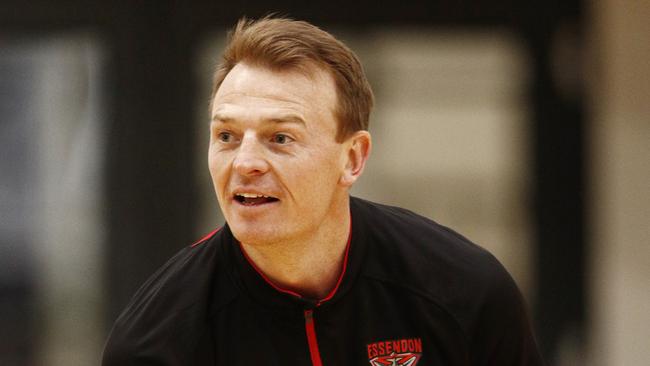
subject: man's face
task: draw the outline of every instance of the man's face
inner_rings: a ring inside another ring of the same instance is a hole
[[[347,203],[347,186],[340,181],[347,162],[346,143],[336,143],[337,124],[334,114],[337,99],[334,82],[330,74],[314,66],[309,76],[296,71],[271,71],[265,68],[240,63],[234,67],[224,80],[214,98],[210,131],[209,167],[220,206],[235,237],[243,243],[259,245],[289,240],[304,240],[315,234],[325,220],[336,220],[343,203]]]

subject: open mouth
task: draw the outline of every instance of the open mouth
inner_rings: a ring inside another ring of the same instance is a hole
[[[265,195],[250,193],[240,193],[234,195],[234,199],[244,205],[249,206],[255,206],[278,201],[278,199],[274,197]]]

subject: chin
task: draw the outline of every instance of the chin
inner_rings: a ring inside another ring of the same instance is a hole
[[[235,221],[228,224],[235,238],[240,242],[249,245],[263,245],[272,243],[278,241],[282,236],[276,225],[265,225],[261,224],[245,223]]]

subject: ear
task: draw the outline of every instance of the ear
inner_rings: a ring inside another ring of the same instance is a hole
[[[362,130],[354,133],[344,142],[346,149],[345,166],[339,182],[343,186],[348,187],[352,186],[361,175],[370,154],[372,145],[370,132]]]

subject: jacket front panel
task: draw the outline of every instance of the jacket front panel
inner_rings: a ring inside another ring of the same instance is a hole
[[[412,365],[468,365],[468,344],[459,325],[451,315],[425,294],[409,288],[409,281],[385,268],[385,273],[391,273],[392,281],[374,275],[372,269],[376,267],[367,262],[384,264],[377,259],[386,257],[382,246],[372,241],[368,226],[361,214],[355,210],[349,246],[346,256],[347,263],[341,284],[331,299],[321,302],[304,299],[276,290],[249,262],[239,245],[225,227],[222,251],[232,266],[230,277],[240,290],[238,299],[216,313],[214,325],[217,364],[238,365],[258,364],[263,361],[272,364],[313,365],[306,327],[305,311],[311,310],[320,359],[323,365],[372,365],[382,365],[393,357],[397,359],[412,356],[418,358]],[[250,345],[255,352],[240,352],[242,345]],[[387,253],[395,259],[397,253]],[[392,242],[389,246],[401,244]]]
[[[436,365],[467,365],[467,343],[449,315],[420,296],[398,288],[393,288],[373,279],[361,278],[349,294],[333,304],[324,304],[313,309],[313,319],[319,351],[323,365],[371,365],[370,361],[377,357],[412,353],[418,356],[417,366]],[[297,365],[312,366],[305,325],[305,308],[299,306],[283,308],[268,308],[243,296],[217,313],[212,323],[214,335],[214,348],[218,365]],[[400,345],[405,342],[406,347],[386,348],[389,343]]]

